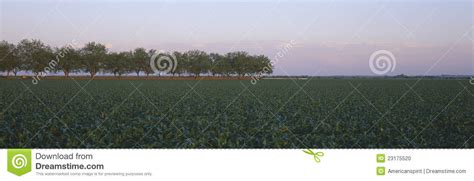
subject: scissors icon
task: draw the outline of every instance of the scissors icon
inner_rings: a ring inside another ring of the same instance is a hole
[[[319,163],[321,161],[319,157],[323,157],[324,155],[324,153],[322,152],[316,152],[316,153],[309,149],[305,150],[302,151],[308,154],[311,155],[312,155],[316,163]]]

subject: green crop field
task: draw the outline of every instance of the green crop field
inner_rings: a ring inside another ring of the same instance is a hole
[[[290,80],[259,80],[255,86],[247,80],[158,80],[77,80],[42,80],[36,85],[31,84],[31,80],[0,80],[0,146],[5,147],[29,147],[52,148],[75,147],[98,148],[293,148],[317,147],[322,148],[443,148],[474,147],[474,138],[470,139],[474,132],[474,86],[470,85],[468,80],[398,79],[329,79]]]

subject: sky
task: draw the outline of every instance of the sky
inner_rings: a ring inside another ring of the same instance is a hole
[[[73,42],[81,45],[93,41],[105,44],[110,51],[122,51],[142,47],[149,49],[172,51],[183,51],[197,49],[209,52],[224,53],[234,51],[247,51],[252,54],[264,54],[274,62],[274,75],[377,75],[370,66],[370,57],[379,50],[386,50],[394,56],[389,61],[394,68],[383,75],[393,75],[403,74],[412,75],[474,75],[473,42],[473,3],[469,0],[370,0],[352,1],[346,0],[284,1],[272,1],[268,0],[246,1],[231,0],[217,1],[182,0],[176,1],[107,1],[25,0],[0,0],[0,39],[15,43],[23,39],[39,39],[52,46],[62,46]]]

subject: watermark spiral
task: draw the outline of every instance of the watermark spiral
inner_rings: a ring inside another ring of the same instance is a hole
[[[27,159],[25,155],[21,154],[17,154],[13,156],[12,161],[12,166],[17,169],[20,169],[27,166],[28,162],[27,164]]]
[[[159,51],[154,53],[151,58],[150,61],[150,66],[153,71],[155,74],[159,74],[160,72],[171,73],[175,72],[177,65],[177,59],[175,55],[171,53],[166,52],[166,51],[161,50]]]
[[[392,52],[391,52],[387,50],[379,50],[372,53],[369,59],[369,66],[372,72],[378,75],[384,75],[395,70],[396,66],[396,59]]]

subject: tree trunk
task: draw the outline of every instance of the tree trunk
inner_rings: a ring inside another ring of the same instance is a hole
[[[7,76],[6,76],[8,79],[10,72],[10,70],[7,70]]]
[[[92,67],[90,71],[91,78],[93,78],[95,76],[96,72],[96,68],[94,67]]]

